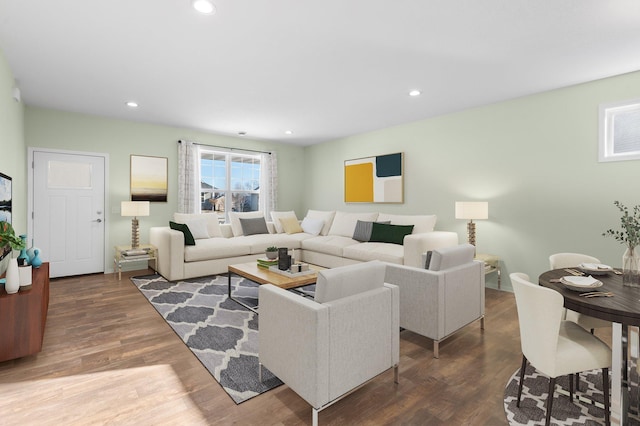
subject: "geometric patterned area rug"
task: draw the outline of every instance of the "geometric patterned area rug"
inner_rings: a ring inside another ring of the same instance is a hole
[[[281,381],[264,367],[262,381],[259,380],[258,353],[258,315],[240,305],[227,297],[228,279],[226,275],[209,276],[174,282],[169,282],[158,274],[133,277],[130,279],[143,294],[235,402],[239,404],[255,396],[281,385]],[[251,306],[257,305],[258,289],[257,284],[238,276],[232,276],[233,295]]]
[[[559,377],[556,381],[556,390],[552,406],[551,425],[568,425],[575,426],[579,425],[594,426],[604,424],[604,410],[588,401],[593,399],[602,405],[604,399],[602,389],[602,370],[594,370],[589,372],[580,373],[580,392],[574,392],[574,400],[572,404],[567,393],[569,388],[568,376]],[[504,393],[504,408],[509,425],[544,425],[545,421],[549,380],[547,376],[537,372],[531,365],[527,363],[520,407],[516,407],[520,370],[516,370],[509,380]],[[566,390],[566,395],[559,392],[560,388]]]

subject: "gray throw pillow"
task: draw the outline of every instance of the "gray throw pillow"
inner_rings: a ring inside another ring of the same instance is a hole
[[[269,232],[264,217],[260,217],[258,218],[239,218],[241,225],[243,233],[245,236],[257,234],[268,234]]]
[[[353,239],[362,242],[366,242],[370,241],[372,231],[374,222],[357,220],[356,226],[354,230]],[[385,221],[383,222],[375,222],[377,223],[390,224],[390,221]]]

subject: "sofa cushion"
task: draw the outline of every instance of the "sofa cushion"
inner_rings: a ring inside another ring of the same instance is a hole
[[[301,248],[301,240],[297,238],[294,238],[294,235],[307,235],[305,234],[297,234],[291,235],[284,233],[280,234],[257,234],[246,236],[235,237],[232,239],[239,243],[248,246],[250,254],[264,254],[266,248],[272,246],[281,247],[285,247],[289,249],[297,249]]]
[[[412,233],[420,233],[431,232],[434,230],[437,218],[435,215],[396,215],[380,213],[377,220],[381,222],[384,221],[390,221],[391,224],[396,225],[414,225]]]
[[[303,232],[299,222],[296,217],[288,217],[284,218],[279,219],[283,228],[285,233],[290,234],[294,234]]]
[[[304,232],[309,234],[315,236],[319,235],[323,228],[324,224],[323,220],[305,217],[301,223],[301,227]]]
[[[225,238],[210,238],[208,239],[197,240],[195,246],[186,246],[184,257],[186,262],[207,261],[205,260],[221,259],[252,254],[250,245],[245,243],[241,240]]]
[[[297,222],[297,217],[294,211],[273,211],[270,213],[276,232],[277,233],[281,233],[285,232],[280,222],[280,219],[293,217]]]
[[[318,236],[305,239],[301,241],[302,249],[331,255],[339,257],[343,257],[343,248],[349,246],[360,243],[348,237],[328,235],[329,236]]]
[[[306,217],[323,221],[323,226],[322,230],[319,234],[324,236],[328,235],[330,229],[336,212],[334,211],[326,211],[312,210],[308,210]]]
[[[171,229],[179,231],[183,233],[185,246],[191,246],[196,245],[195,240],[188,227],[186,224],[182,224],[171,221],[170,220],[169,225]]]
[[[242,226],[239,219],[241,218],[255,218],[264,217],[263,213],[259,211],[253,212],[229,212],[229,216],[234,237],[235,236],[240,236],[244,235],[243,233]]]
[[[385,262],[397,264],[404,264],[404,246],[393,244],[374,242],[363,242],[365,243],[355,244],[343,248],[343,257],[363,262],[378,260]]]
[[[384,263],[377,261],[373,261],[360,264],[350,265],[332,269],[323,270],[318,272],[315,295],[314,300],[319,303],[325,303],[367,291],[376,289],[384,286],[385,268]]]
[[[243,232],[243,235],[266,234],[270,234],[269,233],[264,217],[252,218],[247,218],[241,217],[239,218]]]
[[[220,227],[219,216],[214,212],[209,213],[192,214],[180,213],[174,213],[173,218],[174,222],[178,223],[187,224],[189,221],[194,220],[205,219],[207,224],[207,231],[210,237],[222,237],[222,232]]]
[[[358,220],[365,221],[374,221],[378,218],[378,213],[358,213],[336,212],[333,222],[329,231],[329,235],[336,235],[348,237],[353,237],[355,228]]]
[[[431,262],[429,264],[429,270],[436,271],[440,271],[464,264],[472,262],[475,254],[475,247],[470,244],[462,244],[460,245],[432,250]]]
[[[372,231],[370,241],[373,242],[379,242],[397,244],[402,245],[405,236],[411,234],[414,227],[414,225],[396,225],[380,223],[372,223]]]

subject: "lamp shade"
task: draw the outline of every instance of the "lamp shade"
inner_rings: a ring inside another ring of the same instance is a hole
[[[139,217],[145,216],[149,216],[150,212],[150,201],[122,201],[121,204],[121,216]]]
[[[455,219],[468,219],[472,220],[477,219],[488,219],[488,202],[472,202],[465,201],[461,202],[455,202]]]

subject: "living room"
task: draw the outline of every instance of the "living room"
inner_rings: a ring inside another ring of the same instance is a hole
[[[455,219],[454,208],[456,200],[488,201],[490,218],[477,222],[477,245],[480,252],[500,256],[503,278],[511,272],[524,272],[534,277],[549,269],[548,256],[555,252],[570,251],[590,253],[609,265],[620,266],[623,247],[612,239],[602,237],[603,231],[619,224],[619,213],[612,202],[618,200],[629,206],[637,205],[638,175],[636,161],[598,162],[599,124],[598,108],[601,104],[640,98],[640,71],[627,72],[561,87],[511,99],[310,145],[303,145],[228,135],[185,127],[155,124],[50,108],[29,105],[29,101],[15,101],[14,90],[20,81],[0,49],[0,138],[2,145],[0,171],[13,178],[13,225],[19,233],[26,232],[28,224],[28,148],[105,153],[109,157],[107,211],[107,248],[130,241],[130,218],[120,216],[119,205],[130,196],[129,176],[130,154],[168,157],[168,202],[152,203],[150,215],[140,220],[142,242],[147,242],[150,227],[166,226],[177,208],[177,140],[189,140],[208,145],[276,152],[278,156],[278,210],[294,210],[301,219],[309,209],[361,212],[376,210],[392,214],[435,214],[438,218],[435,229],[458,232],[461,241],[466,241],[466,221]],[[343,202],[344,160],[396,152],[404,152],[404,202],[399,204],[352,204]],[[105,273],[112,273],[111,252],[105,255]],[[497,288],[496,276],[487,276],[487,286]],[[502,288],[509,290],[509,280],[502,278]],[[517,327],[511,329],[517,341]]]

